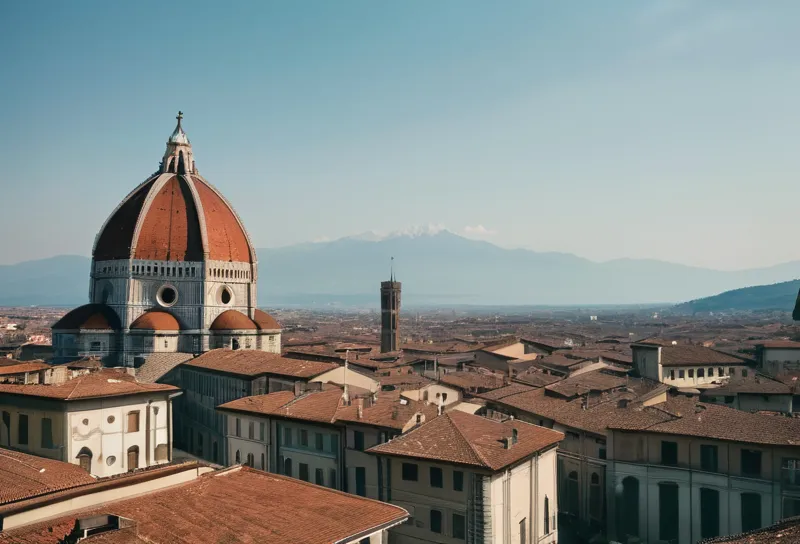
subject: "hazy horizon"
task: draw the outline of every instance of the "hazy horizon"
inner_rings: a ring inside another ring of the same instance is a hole
[[[0,90],[0,177],[6,206],[0,217],[0,265],[66,254],[89,255],[96,232],[120,200],[157,167],[180,108],[200,172],[224,193],[240,214],[256,247],[276,247],[351,236],[370,231],[389,233],[420,225],[440,225],[460,235],[505,247],[574,254],[599,263],[620,258],[651,259],[719,270],[761,268],[800,259],[795,240],[800,156],[797,152],[800,111],[794,95],[800,81],[799,37],[794,28],[800,7],[796,2],[684,1],[549,3],[510,1],[500,5],[468,0],[379,4],[364,0],[335,3],[308,0],[300,2],[189,3],[11,2],[0,4],[0,65],[8,81]]]

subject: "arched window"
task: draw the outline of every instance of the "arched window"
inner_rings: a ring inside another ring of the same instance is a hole
[[[630,537],[638,537],[639,533],[639,482],[637,478],[629,476],[622,480],[621,489],[618,487],[617,500],[617,538],[624,542]]]
[[[589,501],[589,512],[591,517],[598,520],[602,519],[602,496],[600,482],[600,476],[596,473],[592,473],[590,478]]]
[[[129,471],[139,468],[139,450],[138,446],[131,446],[127,451],[127,467]]]
[[[89,448],[83,447],[79,452],[76,457],[79,461],[79,465],[86,471],[91,473],[92,460],[93,454]]]
[[[252,467],[250,468],[254,467],[254,463],[255,459],[253,454],[251,453],[250,452],[247,456],[247,466]]]
[[[550,514],[549,499],[545,494],[544,503],[544,534],[546,535],[550,533],[551,528],[550,519]]]
[[[240,464],[241,462],[241,455],[239,450],[237,450],[235,454],[235,464]]]
[[[284,462],[284,475],[291,476],[292,476],[292,461],[290,458],[286,458]]]

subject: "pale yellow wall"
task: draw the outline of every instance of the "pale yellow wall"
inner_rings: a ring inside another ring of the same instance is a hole
[[[525,346],[520,342],[518,342],[509,346],[495,350],[491,350],[491,352],[500,355],[517,358],[522,357],[525,353]]]
[[[342,366],[319,375],[311,380],[311,382],[330,383],[341,385],[345,384],[362,388],[374,392],[379,389],[379,383],[374,379],[349,369],[345,370]]]

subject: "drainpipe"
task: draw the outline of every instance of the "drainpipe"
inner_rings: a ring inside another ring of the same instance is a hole
[[[151,408],[152,400],[148,400],[146,410],[146,425],[145,448],[145,467],[150,467],[150,458],[151,436]]]
[[[167,401],[167,419],[168,441],[168,459],[170,462],[173,461],[173,421],[172,417],[173,409],[172,410],[173,399],[183,394],[183,390],[168,396]]]
[[[532,527],[531,542],[538,543],[539,539],[538,535],[539,519],[540,515],[538,506],[539,506],[538,498],[539,494],[538,481],[538,472],[540,453],[537,452],[534,459],[534,469],[533,473],[534,477],[534,495],[533,514]]]

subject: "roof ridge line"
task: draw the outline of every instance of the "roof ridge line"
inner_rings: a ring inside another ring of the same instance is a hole
[[[451,422],[454,427],[457,431],[460,438],[466,443],[469,448],[478,459],[484,467],[491,468],[491,464],[487,460],[473,445],[464,435],[462,430],[451,416],[452,412],[449,412],[445,414]],[[488,421],[492,421],[486,418]]]

